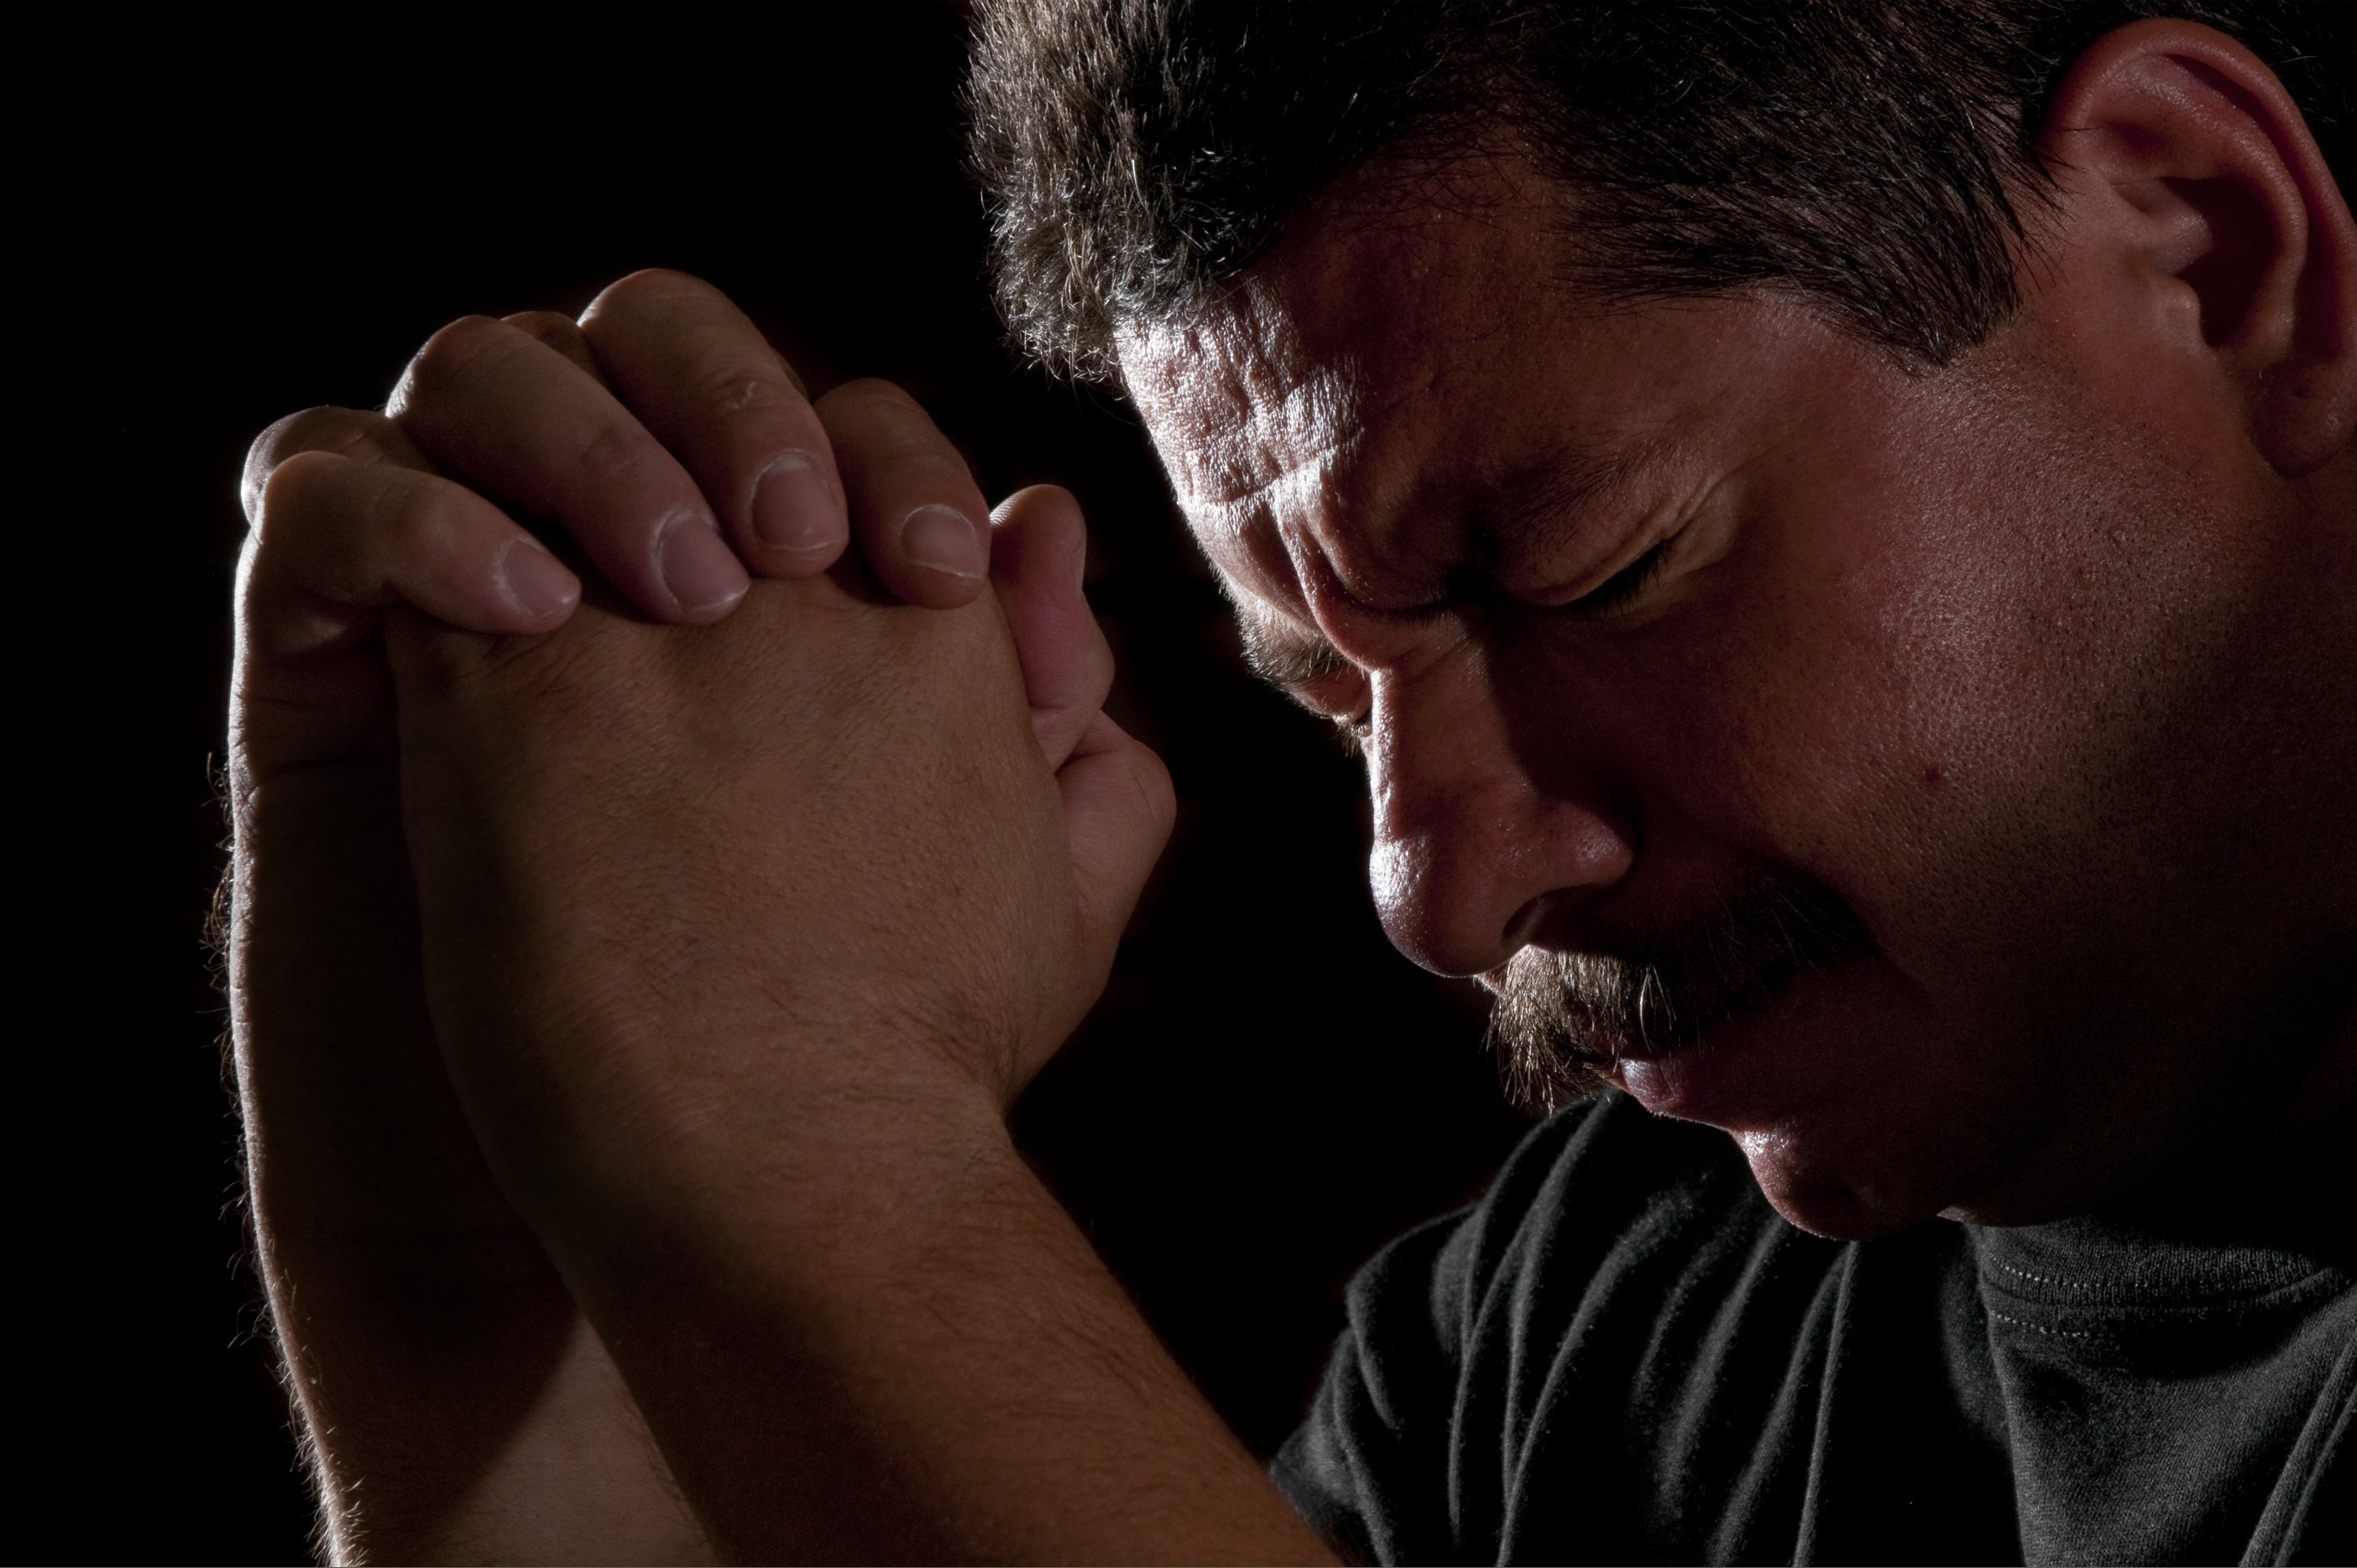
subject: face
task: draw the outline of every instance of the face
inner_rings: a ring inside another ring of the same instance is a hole
[[[1314,217],[1214,308],[1128,334],[1122,365],[1197,539],[1229,586],[1256,662],[1302,703],[1360,732],[1373,798],[1372,888],[1394,943],[1431,970],[1481,977],[1530,1042],[1578,1051],[1653,1112],[1726,1128],[1780,1210],[1822,1233],[1870,1235],[1938,1213],[2012,1222],[2088,1208],[2180,1157],[2227,1108],[2276,1109],[2313,1063],[2348,957],[2349,878],[2347,758],[2290,757],[2319,687],[2300,650],[2342,646],[2347,562],[2311,549],[2191,356],[2180,365],[2132,342],[2144,306],[2101,263],[2064,252],[2018,318],[1953,368],[1916,375],[1774,294],[1611,310],[1559,284],[1560,194],[1510,160],[1452,176],[1448,205]]]

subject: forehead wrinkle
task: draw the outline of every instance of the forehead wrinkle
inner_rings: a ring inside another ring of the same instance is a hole
[[[1527,286],[1552,255],[1560,192],[1545,188],[1547,219],[1521,224],[1489,208],[1469,223],[1460,203],[1410,203],[1395,223],[1310,222],[1234,282],[1187,309],[1127,324],[1116,334],[1124,374],[1161,453],[1179,504],[1205,552],[1243,567],[1239,587],[1267,579],[1275,603],[1298,607],[1313,554],[1363,607],[1418,608],[1444,594],[1461,570],[1487,566],[1478,501],[1494,474],[1471,466],[1508,439],[1493,417],[1469,413],[1496,403],[1496,383],[1526,374],[1551,345],[1533,340],[1526,315],[1494,308],[1502,291],[1568,328],[1576,301]],[[1504,422],[1527,435],[1534,415],[1516,406]]]
[[[1363,417],[1362,373],[1358,356],[1343,351],[1320,358],[1310,351],[1298,324],[1261,283],[1246,277],[1215,301],[1171,319],[1138,322],[1122,331],[1120,349],[1130,388],[1153,430],[1172,423],[1192,438],[1163,452],[1183,505],[1223,511],[1263,497],[1351,442]]]
[[[1189,518],[1232,538],[1260,529],[1277,538],[1300,581],[1322,580],[1358,599],[1424,598],[1446,573],[1404,569],[1392,556],[1404,521],[1448,504],[1460,479],[1454,472],[1431,470],[1432,459],[1450,450],[1449,428],[1396,416],[1432,403],[1444,379],[1440,366],[1425,365],[1416,381],[1393,380],[1379,402],[1360,360],[1339,355],[1288,385],[1285,398],[1262,402],[1228,426],[1222,439],[1239,448],[1239,457],[1255,465],[1248,488],[1227,495],[1189,497]]]
[[[1160,324],[1142,323],[1125,335],[1124,363],[1133,373],[1132,391],[1162,453],[1179,505],[1199,542],[1232,588],[1306,611],[1301,584],[1319,572],[1308,557],[1326,553],[1349,506],[1341,477],[1364,445],[1364,378],[1357,356],[1345,352],[1320,358],[1309,355],[1295,320],[1248,284],[1212,309]]]

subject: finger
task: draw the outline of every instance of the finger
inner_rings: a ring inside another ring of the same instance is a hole
[[[504,324],[514,328],[555,350],[600,384],[610,386],[578,321],[557,311],[536,310],[513,314],[501,318]]]
[[[849,382],[822,396],[814,407],[828,431],[864,562],[888,592],[909,603],[950,609],[972,602],[983,589],[989,562],[988,511],[963,460],[909,394],[887,381],[870,380]]]
[[[565,528],[606,580],[640,609],[663,620],[704,624],[725,617],[743,596],[749,581],[694,481],[630,412],[557,350],[513,326],[470,317],[436,332],[407,370],[390,406],[393,417],[429,456],[493,501]]]
[[[749,319],[716,288],[686,274],[653,269],[633,274],[607,288],[584,314],[581,330],[621,399],[695,478],[745,562],[769,575],[810,576],[833,565],[849,541],[847,512],[828,434],[793,372]]]
[[[382,461],[429,472],[434,470],[429,459],[384,415],[372,412],[323,405],[289,415],[266,427],[250,446],[242,473],[240,491],[242,510],[250,526],[259,526],[262,492],[272,472],[284,461],[300,452],[316,451],[349,456],[366,461]]]
[[[374,628],[382,607],[404,602],[437,620],[479,633],[531,634],[549,630],[568,618],[580,598],[580,581],[527,531],[472,490],[439,476],[348,454],[309,450],[279,461],[262,487],[246,581],[248,638],[255,653],[290,660],[339,650]]]
[[[241,495],[254,535],[249,564],[262,568],[248,586],[289,610],[300,626],[279,627],[264,616],[254,629],[267,643],[317,648],[374,629],[374,615],[339,615],[335,607],[371,610],[414,588],[420,609],[486,631],[525,633],[547,630],[568,617],[580,585],[522,526],[471,492],[436,475],[430,461],[393,420],[374,412],[322,406],[287,416],[263,432],[248,451]],[[296,458],[334,458],[332,465],[304,464],[282,474]]]
[[[1110,691],[1114,670],[1112,652],[1082,592],[1087,547],[1086,529],[1075,499],[1061,488],[1039,485],[1009,496],[992,517],[991,574],[1020,660],[1035,733],[1050,770],[1062,767]]]
[[[1108,962],[1175,822],[1176,800],[1168,770],[1153,751],[1099,712],[1090,723],[1057,779],[1063,800],[1084,941]]]

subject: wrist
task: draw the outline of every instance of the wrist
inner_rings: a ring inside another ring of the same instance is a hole
[[[791,1113],[748,1114],[732,1125],[705,1123],[701,1136],[677,1136],[658,1157],[643,1147],[581,1158],[533,1204],[533,1222],[586,1306],[659,1322],[695,1309],[695,1300],[746,1292],[780,1300],[861,1295],[989,1230],[1005,1205],[1038,1196],[1037,1184],[1014,1146],[996,1097],[985,1086],[945,1078],[898,1082],[873,1079],[796,1094]]]

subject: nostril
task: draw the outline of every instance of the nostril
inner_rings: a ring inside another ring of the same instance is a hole
[[[1492,970],[1526,946],[1546,944],[1552,929],[1624,880],[1634,862],[1628,840],[1593,813],[1558,802],[1534,802],[1536,810],[1458,813],[1414,832],[1377,834],[1370,854],[1370,884],[1382,922],[1392,945],[1422,968],[1450,976],[1475,975]]]
[[[1542,895],[1528,899],[1517,908],[1506,924],[1501,943],[1511,952],[1518,951],[1536,940],[1555,902],[1551,896]]]

